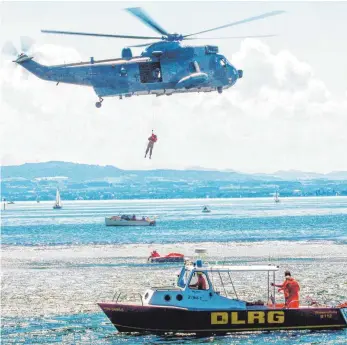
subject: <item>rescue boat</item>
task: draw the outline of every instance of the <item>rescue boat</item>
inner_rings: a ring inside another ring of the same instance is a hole
[[[105,222],[106,226],[152,226],[156,225],[156,221],[147,217],[143,217],[139,219],[133,216],[125,215],[121,215],[123,216],[119,216],[105,217]]]
[[[184,256],[183,254],[172,252],[174,253],[170,253],[164,256],[160,256],[160,254],[155,250],[154,250],[148,259],[149,262],[154,263],[175,263],[179,262],[183,263],[184,261]]]
[[[254,331],[299,330],[307,329],[314,330],[331,329],[335,330],[347,328],[347,309],[344,304],[340,306],[298,306],[294,308],[276,303],[276,288],[271,286],[270,281],[275,282],[275,275],[279,268],[271,265],[255,266],[214,266],[204,265],[201,259],[193,263],[184,264],[174,287],[150,288],[141,296],[141,304],[118,302],[119,294],[117,301],[97,303],[119,332],[179,333],[193,333],[201,335],[210,334],[223,334],[235,332]],[[264,272],[267,276],[267,302],[257,301],[247,301],[239,298],[231,276],[238,272]],[[227,276],[233,289],[233,296],[228,296],[222,276]],[[215,290],[213,275],[219,277],[222,283],[221,291]],[[199,283],[203,278],[204,284]],[[199,275],[198,282],[195,281]]]

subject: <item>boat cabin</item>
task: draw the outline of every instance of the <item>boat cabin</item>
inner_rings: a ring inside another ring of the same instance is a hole
[[[142,298],[143,305],[151,305],[177,307],[192,310],[218,310],[222,309],[243,310],[255,308],[257,309],[268,308],[266,304],[270,299],[275,306],[275,298],[276,288],[270,286],[270,280],[275,283],[275,273],[279,270],[278,266],[269,265],[255,266],[214,266],[204,265],[203,260],[198,260],[194,263],[189,263],[183,266],[176,283],[174,287],[155,287],[147,290]],[[236,272],[264,272],[267,276],[267,300],[265,303],[260,301],[256,302],[247,302],[239,299],[233,280],[232,275]],[[229,296],[225,287],[227,283],[231,284],[233,291],[233,296]],[[221,286],[223,291],[218,291],[215,276],[220,280]],[[228,281],[224,280],[226,276]]]

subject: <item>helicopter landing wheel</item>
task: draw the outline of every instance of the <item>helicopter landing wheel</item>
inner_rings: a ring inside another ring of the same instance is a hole
[[[95,105],[97,108],[101,108],[103,100],[103,98],[101,97],[99,97],[99,101],[95,103]]]
[[[217,90],[220,95],[223,91],[223,88],[221,87],[217,87]]]

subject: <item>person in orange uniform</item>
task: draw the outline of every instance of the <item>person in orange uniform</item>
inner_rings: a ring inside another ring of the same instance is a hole
[[[145,159],[149,151],[150,156],[149,154],[149,159],[151,159],[153,149],[155,141],[156,143],[158,139],[157,137],[153,132],[152,130],[152,134],[148,139],[148,143],[145,155]]]
[[[202,274],[202,272],[197,272],[197,276],[198,278],[197,283],[189,285],[190,288],[197,288],[199,290],[205,290],[207,289],[206,282]]]
[[[282,291],[284,292],[285,302],[285,306],[288,308],[298,308],[299,306],[299,295],[300,287],[298,283],[295,279],[291,277],[291,275],[290,271],[285,271],[285,281],[280,285],[276,285],[278,284],[271,283],[271,286],[274,286],[279,287],[279,292]]]

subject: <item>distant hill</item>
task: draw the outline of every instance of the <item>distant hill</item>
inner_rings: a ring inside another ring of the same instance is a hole
[[[121,170],[113,166],[105,166],[91,165],[57,161],[49,161],[51,162],[39,163],[26,163],[22,165],[14,166],[3,166],[1,169],[1,174],[2,178],[16,178],[20,177],[32,180],[33,179],[38,178],[60,176],[65,176],[72,180],[78,180],[76,181],[105,178],[110,176],[115,177],[121,175]]]
[[[309,172],[305,172],[294,170],[288,170],[286,171],[278,171],[274,173],[273,174],[273,175],[281,178],[281,179],[290,180],[301,180],[312,179],[323,178],[326,176],[323,174]]]
[[[347,172],[343,171],[331,172],[327,174],[316,173],[312,172],[305,172],[294,170],[290,170],[286,171],[278,171],[272,174],[275,176],[285,180],[311,180],[318,179],[339,180],[347,180]]]
[[[163,169],[151,170],[122,170],[116,167],[109,165],[105,166],[82,164],[59,161],[52,161],[41,163],[28,163],[16,166],[3,166],[1,169],[1,179],[16,178],[22,178],[30,180],[38,178],[67,177],[69,180],[78,182],[92,180],[101,180],[118,178],[122,178],[130,180],[140,180],[149,179],[167,181],[211,181],[215,180],[224,181],[290,181],[312,179],[347,180],[347,172],[334,172],[324,175],[325,174],[310,173],[293,170],[287,171],[279,171],[273,174],[248,174],[236,172],[231,170],[227,171],[220,171],[198,167],[187,170],[167,170]]]
[[[326,174],[327,177],[332,180],[347,180],[347,172],[345,171],[336,171]]]
[[[326,175],[302,173],[297,171],[279,172],[277,176],[262,174],[246,174],[233,171],[225,171],[205,170],[199,167],[189,170],[122,170],[112,166],[103,166],[54,161],[42,163],[29,163],[17,166],[2,166],[1,171],[1,197],[12,201],[35,201],[38,197],[41,201],[54,200],[57,187],[60,188],[62,200],[94,200],[139,199],[210,198],[270,197],[278,190],[281,198],[293,196],[347,196],[347,178],[343,180],[344,172],[336,172]],[[332,181],[332,176],[339,179]]]
[[[105,166],[81,164],[68,162],[56,161],[41,163],[28,163],[16,166],[2,166],[2,179],[15,178],[23,178],[31,180],[38,178],[66,177],[73,181],[78,181],[95,180],[120,177],[128,179],[155,179],[171,181],[176,181],[183,180],[187,181],[206,180],[220,180],[235,181],[252,180],[254,176],[250,175],[231,171],[203,170],[203,167],[196,170],[167,170],[163,169],[151,170],[122,170],[112,166]],[[259,177],[258,180],[264,179]],[[269,176],[267,179],[271,179]]]

